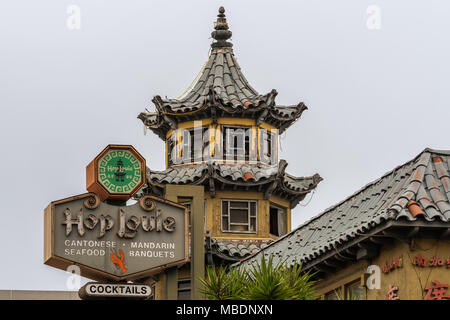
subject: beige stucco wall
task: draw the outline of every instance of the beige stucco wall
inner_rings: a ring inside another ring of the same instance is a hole
[[[364,288],[365,296],[370,300],[385,300],[390,285],[398,287],[397,295],[400,300],[421,300],[425,298],[427,292],[425,288],[434,284],[431,281],[436,280],[443,284],[450,285],[450,267],[447,260],[450,259],[450,240],[424,239],[413,239],[415,240],[396,241],[392,244],[383,246],[378,256],[369,260],[363,260],[353,264],[320,281],[317,286],[318,291],[322,298],[329,292],[336,289],[342,289],[346,284],[359,280],[365,286],[368,275],[365,271],[369,265],[378,265],[380,268],[388,262],[393,260],[398,257],[402,257],[402,267],[393,269],[386,273],[380,272],[380,289],[372,289]],[[422,255],[429,262],[435,256],[444,260],[444,266],[432,267],[428,266],[424,267],[415,266],[413,263],[415,257]],[[446,295],[450,295],[450,289],[447,289]]]
[[[216,191],[216,196],[213,198],[210,197],[209,193],[205,193],[206,203],[206,230],[211,231],[211,236],[215,238],[244,239],[263,239],[268,240],[277,238],[270,235],[269,230],[270,225],[269,221],[269,208],[271,203],[285,209],[286,215],[286,228],[288,233],[291,229],[291,211],[289,201],[276,196],[271,196],[269,200],[264,200],[264,194],[260,192],[228,191]],[[224,199],[257,200],[257,233],[241,233],[221,232],[221,200]]]

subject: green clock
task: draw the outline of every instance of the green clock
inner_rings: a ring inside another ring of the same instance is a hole
[[[109,191],[115,193],[128,193],[136,187],[141,181],[141,169],[139,161],[136,158],[129,150],[111,150],[100,159],[98,167],[99,182]]]
[[[132,146],[126,145],[108,145],[87,167],[87,190],[95,193],[103,200],[107,199],[128,200],[145,182],[145,169],[146,167],[145,160]]]

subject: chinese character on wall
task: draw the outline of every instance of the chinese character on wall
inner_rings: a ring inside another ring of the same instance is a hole
[[[386,299],[389,300],[399,300],[399,299],[398,295],[397,297],[398,287],[390,285],[388,291],[386,295]]]
[[[450,269],[450,258],[448,259],[439,258],[435,256],[429,259],[428,260],[421,255],[415,257],[413,261],[413,265],[421,267],[438,267],[446,265],[448,269],[449,267]]]
[[[440,281],[435,280],[431,282],[435,285],[424,288],[426,289],[424,290],[428,292],[427,293],[425,297],[425,300],[450,300],[450,295],[445,294],[449,286],[448,284],[442,284],[438,282]]]
[[[381,267],[381,271],[384,273],[387,273],[394,269],[399,268],[401,268],[403,264],[402,257],[403,256],[399,256],[387,262]]]

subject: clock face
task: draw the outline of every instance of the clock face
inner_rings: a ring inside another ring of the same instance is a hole
[[[142,182],[142,171],[141,164],[135,156],[129,150],[110,150],[98,161],[98,180],[103,186],[107,190],[112,193],[121,193],[126,194],[132,192],[135,187]]]

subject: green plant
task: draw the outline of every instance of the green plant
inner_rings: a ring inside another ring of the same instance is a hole
[[[308,272],[302,274],[302,265],[295,264],[293,267],[284,266],[282,271],[285,275],[285,279],[287,280],[287,286],[292,289],[291,300],[315,300],[317,297],[314,287],[317,282],[310,279],[315,275]]]
[[[266,263],[264,257],[261,258],[261,262],[252,266],[248,272],[247,276],[249,280],[243,297],[244,299],[255,300],[287,300],[291,291],[287,284],[282,266],[279,264],[273,267],[273,259],[271,255]]]
[[[206,268],[206,278],[198,278],[203,286],[201,292],[210,300],[232,300],[239,299],[240,296],[245,287],[245,278],[243,272],[238,268],[231,268],[221,266],[217,268]]]
[[[235,299],[238,300],[310,300],[316,298],[314,287],[315,283],[311,278],[314,275],[308,272],[303,274],[301,265],[288,266],[280,263],[274,265],[272,255],[266,259],[262,256],[261,261],[249,266],[245,269],[241,266],[232,268],[224,267],[219,267],[215,269],[207,268],[207,278],[199,278],[203,286],[202,292],[208,299],[217,300]]]

